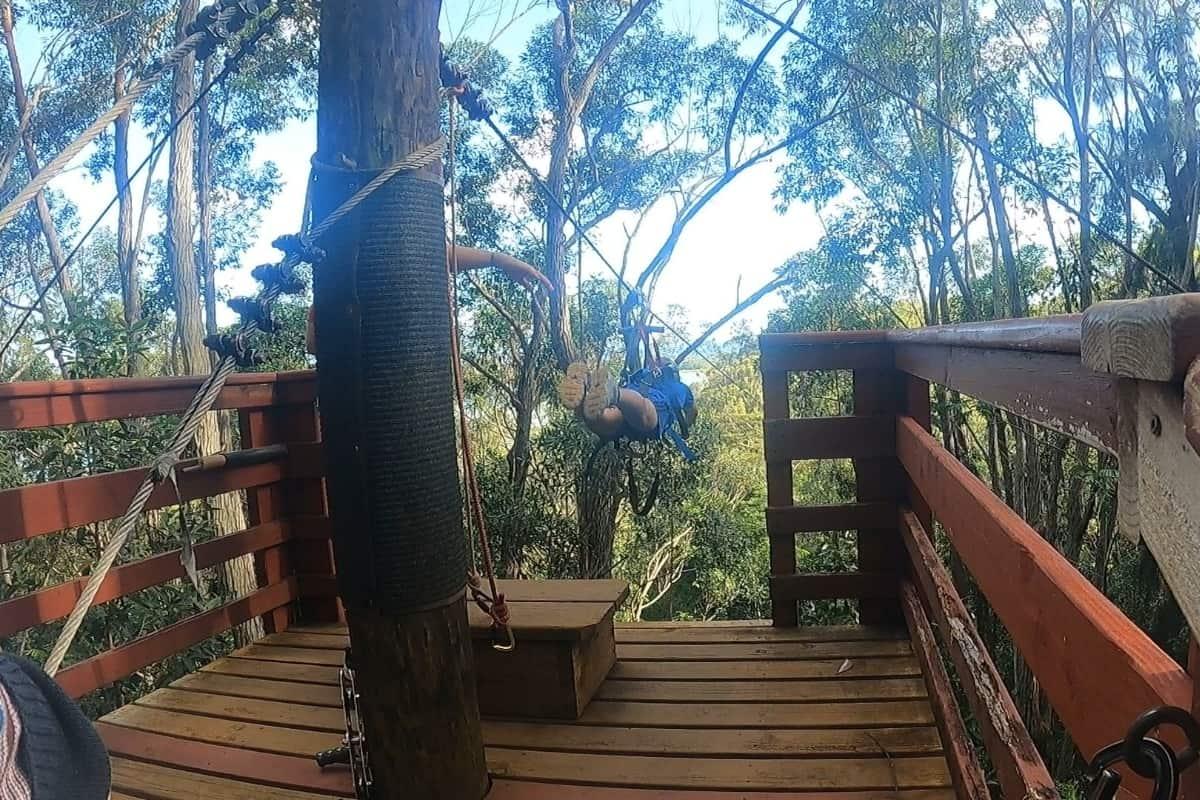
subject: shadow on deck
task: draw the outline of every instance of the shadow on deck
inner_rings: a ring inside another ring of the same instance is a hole
[[[834,791],[841,800],[940,800],[953,797],[948,769],[918,662],[904,630],[855,626],[775,629],[757,621],[713,624],[658,623],[617,625],[618,663],[578,722],[485,719],[484,732],[489,768],[494,778],[491,800],[670,798],[729,800],[747,793],[756,800],[823,796]],[[114,796],[182,800],[212,797],[287,800],[353,796],[348,774],[342,767],[319,771],[311,754],[339,743],[343,724],[337,673],[347,641],[345,629],[335,626],[300,627],[270,636],[104,717],[98,725],[114,756]]]

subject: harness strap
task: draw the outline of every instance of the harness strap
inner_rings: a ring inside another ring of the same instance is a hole
[[[680,452],[684,459],[689,463],[693,463],[697,461],[698,457],[680,434],[673,427],[666,429],[665,434]]]
[[[626,468],[628,488],[628,493],[631,509],[638,516],[647,516],[653,508],[656,501],[661,481],[661,473],[656,472],[651,484],[647,497],[644,504],[642,504],[633,465],[633,456],[631,451],[626,457]]]

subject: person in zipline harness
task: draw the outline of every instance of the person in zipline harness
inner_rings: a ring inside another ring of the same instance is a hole
[[[685,441],[697,415],[694,397],[690,388],[682,382],[677,366],[659,355],[649,339],[650,329],[629,324],[634,310],[641,302],[639,294],[632,293],[621,310],[626,342],[626,378],[618,384],[604,367],[591,370],[582,360],[570,364],[559,386],[559,397],[563,405],[580,416],[588,428],[605,442],[618,440],[637,441],[669,440],[677,447],[686,460],[694,461],[696,457]],[[643,345],[646,350],[638,366],[639,350]]]
[[[553,291],[553,284],[538,270],[525,262],[505,254],[459,245],[452,250],[447,247],[447,266],[459,273],[492,267],[501,271],[511,280],[531,290],[538,282],[549,291]],[[306,345],[307,352],[312,355],[316,355],[316,323],[314,307],[309,306],[307,318]]]
[[[574,362],[568,367],[559,387],[560,400],[566,408],[579,414],[589,429],[603,440],[627,439],[637,441],[668,439],[674,442],[689,461],[694,458],[681,437],[696,421],[696,409],[693,395],[689,387],[680,380],[677,368],[667,361],[641,369],[630,377],[625,386],[620,386],[604,368],[589,370],[585,362]]]

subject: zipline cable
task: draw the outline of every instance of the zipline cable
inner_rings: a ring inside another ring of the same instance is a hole
[[[240,44],[238,50],[227,58],[222,69],[209,83],[202,87],[193,101],[181,115],[171,123],[167,130],[152,146],[148,153],[130,174],[127,180],[85,230],[71,250],[37,294],[35,299],[23,313],[0,349],[0,359],[4,356],[24,326],[68,267],[82,250],[83,246],[143,170],[158,156],[182,123],[208,94],[240,67],[241,62],[259,42],[290,9],[287,4],[281,2],[270,17],[266,18],[258,28]],[[45,174],[45,167],[38,175]]]
[[[1083,223],[1087,224],[1104,239],[1135,260],[1178,292],[1188,292],[1174,278],[1129,248],[1116,237],[1110,234],[1056,193],[1025,172],[1005,157],[995,153],[987,143],[963,132],[939,114],[925,107],[861,66],[776,16],[746,0],[734,1],[761,18],[792,34],[796,38],[902,102],[916,112],[945,130],[957,140],[999,164],[1043,196]]]

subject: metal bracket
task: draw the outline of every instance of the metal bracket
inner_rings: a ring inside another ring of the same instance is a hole
[[[355,683],[355,676],[351,664],[351,653],[348,648],[345,653],[345,664],[339,672],[339,682],[341,690],[346,732],[340,746],[317,753],[314,758],[320,768],[343,763],[349,766],[357,800],[370,800],[373,784],[359,702],[360,696]]]

